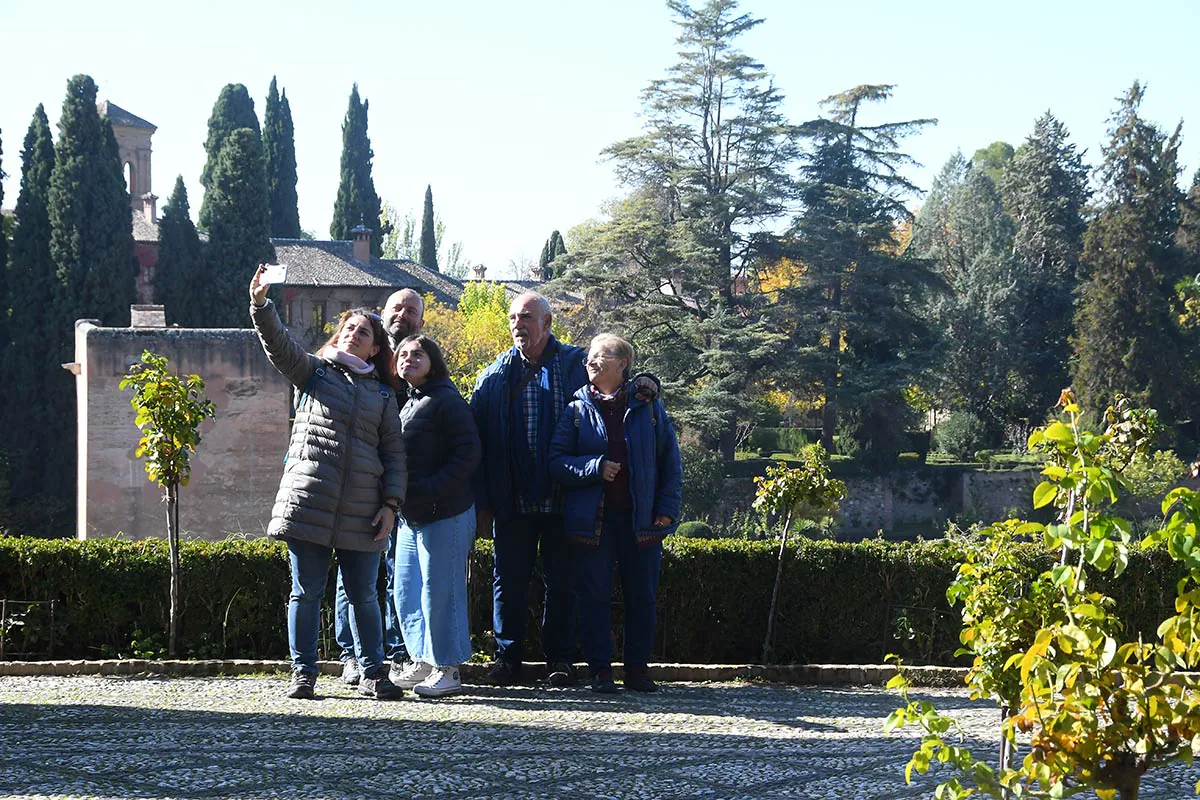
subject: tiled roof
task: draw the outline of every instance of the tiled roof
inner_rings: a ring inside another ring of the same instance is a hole
[[[368,263],[353,259],[353,242],[338,240],[317,240],[273,239],[277,263],[288,264],[288,286],[354,286],[412,288],[424,293],[432,293],[440,302],[456,304],[462,293],[461,284],[411,261],[373,259]]]
[[[135,242],[159,242],[159,228],[158,224],[150,222],[141,210],[131,209],[133,223],[132,228]]]
[[[128,127],[143,128],[153,131],[157,129],[155,125],[117,106],[109,101],[105,100],[97,104],[98,110],[101,116],[107,117],[112,124]]]

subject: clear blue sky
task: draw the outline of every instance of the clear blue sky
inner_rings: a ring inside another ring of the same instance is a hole
[[[158,125],[154,140],[154,191],[165,201],[177,174],[184,176],[194,211],[199,209],[207,116],[223,84],[245,83],[260,116],[272,74],[287,92],[295,119],[301,225],[326,239],[338,180],[342,120],[353,82],[369,102],[376,188],[385,202],[418,213],[428,183],[451,240],[462,240],[469,263],[483,262],[494,276],[513,259],[535,259],[548,233],[599,215],[602,202],[621,193],[599,152],[608,143],[639,132],[639,91],[675,60],[675,29],[665,4],[649,0],[469,2],[200,2],[111,4],[80,0],[43,3],[0,0],[0,122],[6,208],[17,202],[20,145],[37,102],[56,124],[67,79],[80,71],[94,77],[104,98]],[[956,148],[969,153],[998,139],[1019,145],[1046,108],[1062,120],[1094,166],[1116,98],[1137,78],[1149,85],[1143,114],[1169,130],[1183,117],[1200,127],[1193,55],[1200,24],[1200,3],[1193,0],[1014,2],[1003,3],[915,2],[754,0],[741,9],[767,21],[742,39],[742,50],[763,62],[787,97],[786,111],[796,123],[817,116],[819,99],[860,83],[897,83],[894,100],[872,112],[876,121],[936,116],[940,124],[909,141],[908,151],[926,166],[911,175],[923,188]],[[1185,124],[1182,157],[1187,181],[1200,162],[1200,139]]]

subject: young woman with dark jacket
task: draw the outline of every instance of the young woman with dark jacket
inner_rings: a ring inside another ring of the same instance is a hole
[[[379,561],[407,489],[404,442],[398,413],[397,392],[399,384],[393,369],[387,335],[377,314],[359,310],[343,313],[336,332],[315,356],[292,339],[267,298],[260,265],[250,284],[251,320],[270,361],[296,388],[296,413],[280,485],[267,534],[286,542],[290,557],[292,588],[288,610],[288,632],[293,674],[289,697],[312,700],[318,671],[317,652],[321,600],[327,584],[330,555],[335,551],[350,604],[350,620],[362,649],[359,693],[377,699],[391,699],[402,694],[390,681],[383,651],[381,614],[376,589]]]
[[[550,475],[565,487],[564,522],[567,537],[576,545],[573,551],[575,585],[578,593],[580,627],[593,691],[608,693],[617,691],[612,674],[611,601],[613,565],[620,564],[624,599],[624,687],[648,693],[658,689],[648,670],[655,624],[657,591],[662,553],[662,539],[677,528],[681,504],[682,471],[677,438],[660,401],[640,398],[629,380],[634,351],[627,341],[610,333],[593,337],[585,364],[589,380],[560,416],[550,448]]]
[[[396,353],[396,370],[408,386],[408,398],[399,416],[409,459],[407,497],[397,537],[394,586],[395,606],[411,662],[398,678],[397,684],[427,698],[461,693],[460,665],[471,657],[466,582],[467,561],[475,536],[475,508],[471,477],[482,456],[480,440],[471,410],[452,382],[439,347],[429,338],[418,334],[400,341]]]

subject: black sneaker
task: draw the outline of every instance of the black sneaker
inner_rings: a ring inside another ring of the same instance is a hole
[[[381,668],[374,678],[362,677],[358,686],[359,695],[378,700],[389,700],[398,699],[403,696],[403,690],[392,683],[388,676],[386,668]]]
[[[611,668],[601,668],[603,669],[593,670],[591,679],[590,690],[597,693],[606,694],[614,694],[618,692],[618,688],[613,679]]]
[[[557,687],[562,687],[575,686],[577,679],[576,670],[574,664],[567,662],[553,662],[547,665],[547,679],[550,685]]]
[[[651,679],[649,669],[646,665],[639,667],[627,667],[625,671],[623,682],[626,689],[646,693],[652,693],[658,691],[658,685]]]
[[[361,673],[359,665],[355,657],[351,656],[343,662],[343,669],[341,677],[342,683],[348,686],[357,686],[361,678]]]
[[[507,686],[512,685],[520,681],[522,676],[522,668],[521,664],[504,659],[497,659],[489,669],[487,677],[492,684],[499,686]]]
[[[298,699],[314,699],[317,674],[300,671],[294,671],[287,695],[289,698]]]

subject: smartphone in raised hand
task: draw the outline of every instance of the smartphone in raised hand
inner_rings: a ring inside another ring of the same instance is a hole
[[[260,282],[264,285],[285,283],[287,278],[287,264],[272,264],[266,266],[260,277]]]

